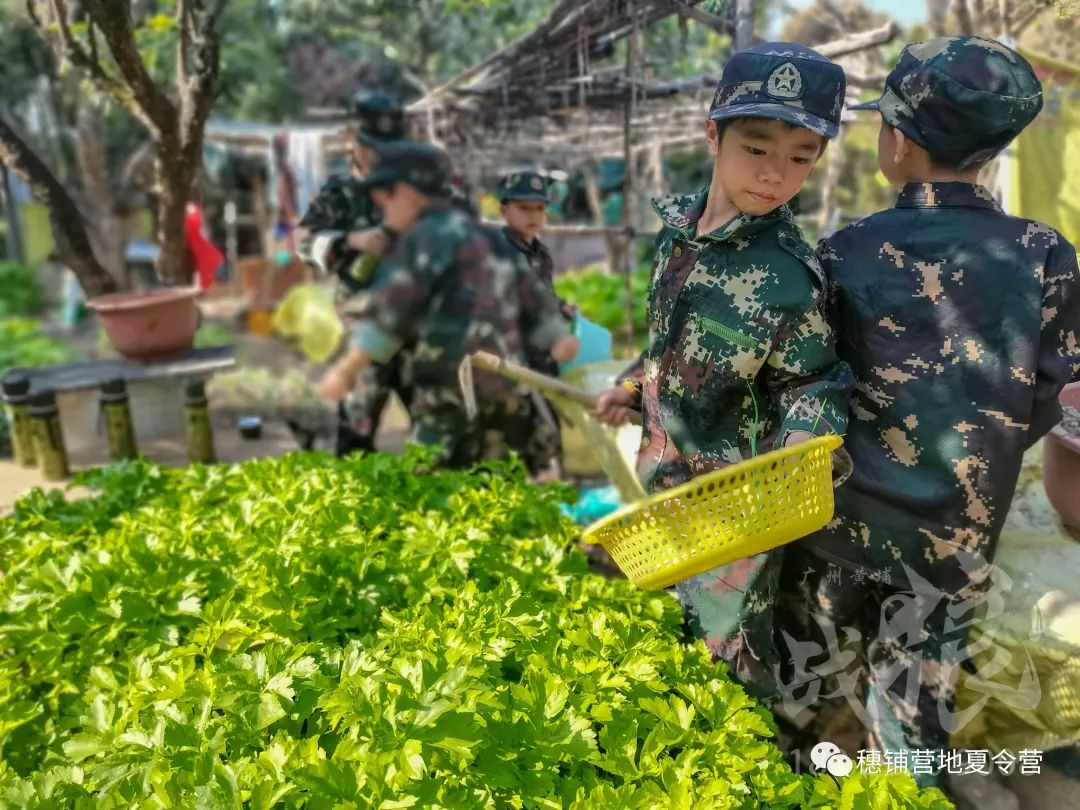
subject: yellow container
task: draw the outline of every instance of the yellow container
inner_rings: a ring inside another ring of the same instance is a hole
[[[823,527],[832,519],[834,508],[831,453],[843,444],[839,436],[824,436],[796,445],[776,450],[704,475],[689,482],[630,505],[589,526],[583,534],[585,543],[601,543],[633,584],[643,588],[663,588],[719,566],[754,555],[801,538]]]
[[[258,337],[266,337],[272,334],[273,330],[273,314],[271,310],[252,310],[247,313],[247,328],[249,333]]]

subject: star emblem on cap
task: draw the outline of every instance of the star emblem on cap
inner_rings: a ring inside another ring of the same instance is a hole
[[[769,76],[765,88],[767,94],[775,98],[788,99],[796,99],[802,94],[803,84],[801,73],[791,62],[786,62],[774,70]]]

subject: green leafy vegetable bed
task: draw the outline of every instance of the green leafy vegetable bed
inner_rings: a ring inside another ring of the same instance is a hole
[[[681,644],[678,607],[668,597],[590,575],[558,510],[559,490],[535,488],[516,467],[487,472],[415,475],[427,458],[417,451],[404,458],[377,456],[347,461],[302,455],[238,466],[165,471],[139,462],[92,473],[83,482],[100,489],[100,497],[67,504],[58,494],[32,493],[0,528],[0,794],[1,807],[366,808],[430,807],[629,808],[947,808],[939,793],[919,793],[909,777],[848,777],[841,791],[831,777],[795,776],[770,740],[772,716],[748,699],[701,647]]]
[[[626,324],[625,293],[625,279],[623,275],[606,273],[598,269],[583,269],[559,276],[555,281],[555,288],[560,297],[578,306],[586,317],[611,331],[618,337],[625,332]],[[651,269],[648,265],[636,267],[631,276],[631,287],[634,301],[633,316],[634,333],[640,339],[644,339],[648,331],[647,314],[647,291]]]

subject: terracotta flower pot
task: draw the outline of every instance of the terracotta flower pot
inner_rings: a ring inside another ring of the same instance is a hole
[[[113,347],[129,361],[145,363],[165,361],[184,355],[192,346],[198,323],[198,312],[195,300],[198,290],[193,287],[170,287],[142,292],[112,294],[90,300],[87,305],[97,313]]]
[[[1080,529],[1080,436],[1071,433],[1062,425],[1057,425],[1048,435],[1044,443],[1044,484],[1048,498],[1056,511],[1060,514],[1064,523],[1070,527]],[[1065,387],[1060,397],[1061,404],[1080,409],[1080,382]]]

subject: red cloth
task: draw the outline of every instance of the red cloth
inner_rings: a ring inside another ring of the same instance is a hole
[[[206,237],[203,226],[203,212],[201,206],[195,203],[189,203],[186,208],[186,214],[185,219],[187,242],[193,260],[200,289],[206,289],[212,285],[217,270],[225,262],[225,256]]]

